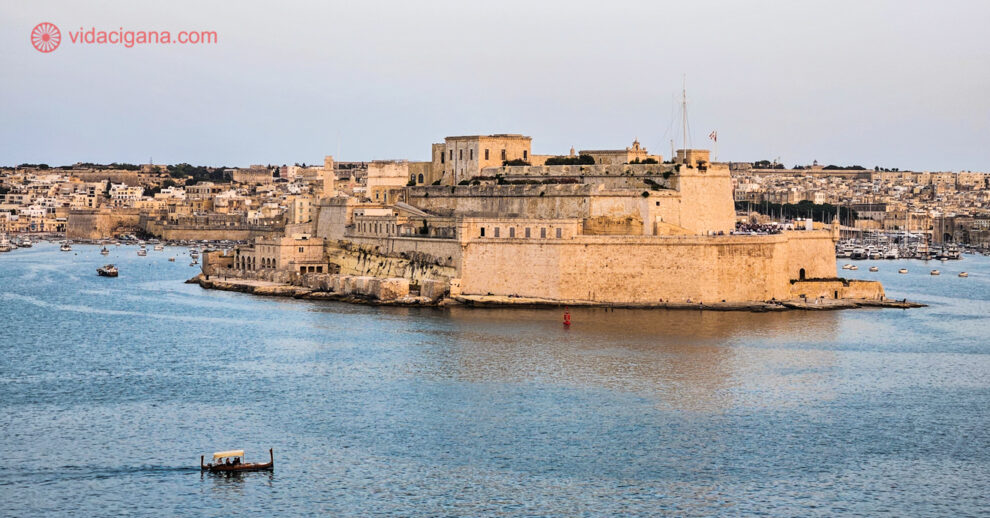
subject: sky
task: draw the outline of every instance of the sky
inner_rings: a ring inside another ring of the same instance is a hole
[[[708,135],[716,130],[718,161],[781,160],[785,165],[819,163],[937,171],[990,170],[990,1],[659,1],[505,0],[501,2],[443,1],[94,1],[0,1],[0,164],[112,162],[245,166],[252,164],[321,163],[325,154],[345,162],[379,159],[429,160],[431,144],[451,135],[517,133],[533,136],[533,154],[565,154],[571,149],[623,149],[636,138],[651,151],[670,156],[671,138],[681,148],[680,92],[686,84],[691,147],[715,149]],[[72,43],[71,32],[120,31],[217,31],[216,45],[107,45]],[[62,42],[53,52],[41,53],[32,46],[31,32],[41,21],[58,25]]]

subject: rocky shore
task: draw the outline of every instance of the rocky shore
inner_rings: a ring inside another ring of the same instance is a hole
[[[898,308],[902,309],[926,307],[922,304],[903,300],[879,300],[817,299],[759,302],[738,302],[694,303],[660,302],[653,304],[611,304],[592,301],[564,301],[526,297],[451,295],[438,280],[435,285],[425,282],[419,286],[419,294],[410,293],[408,280],[357,276],[322,275],[301,277],[298,284],[259,280],[199,274],[187,281],[208,289],[239,292],[262,296],[272,296],[311,300],[329,300],[360,304],[439,307],[454,305],[473,307],[557,307],[561,306],[622,308],[627,309],[667,309],[766,312],[796,310],[821,311],[862,308]]]

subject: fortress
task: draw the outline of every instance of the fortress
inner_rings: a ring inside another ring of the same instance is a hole
[[[679,150],[671,162],[638,159],[651,156],[636,143],[625,151],[595,151],[599,158],[532,156],[529,137],[517,135],[449,137],[443,144],[433,144],[432,163],[396,162],[369,171],[368,185],[374,185],[374,197],[338,196],[321,199],[312,237],[325,244],[326,275],[403,279],[412,287],[428,285],[431,298],[450,297],[462,302],[661,306],[701,304],[755,304],[775,301],[884,300],[880,283],[837,279],[834,252],[838,225],[759,235],[737,234],[729,167],[710,161],[708,150]],[[258,264],[275,265],[270,259],[250,259],[260,246],[237,250],[238,261],[229,265],[238,275],[275,280],[312,276],[312,261],[296,266],[290,258],[267,270]],[[616,164],[624,152],[632,163]]]

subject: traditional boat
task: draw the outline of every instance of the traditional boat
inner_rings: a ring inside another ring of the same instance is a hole
[[[879,268],[875,266],[873,266],[869,268],[870,273],[871,272],[878,272],[879,270]]]
[[[64,242],[60,247],[60,251],[70,251],[72,250],[71,246],[69,242]]]
[[[137,251],[137,255],[140,256],[147,256],[147,251],[145,248],[141,248]]]
[[[98,268],[97,271],[99,276],[114,277],[118,277],[118,269],[112,264],[107,264],[102,267]]]
[[[968,277],[968,272],[960,272],[958,275],[958,277],[962,277],[963,278]]]
[[[940,275],[940,271],[937,269],[933,269],[932,271],[931,269],[930,275],[935,276]]]
[[[110,254],[109,250],[105,247],[107,246],[103,246],[100,252],[100,254],[105,256]]]
[[[168,261],[171,262],[175,262],[175,257],[172,257],[168,258]]]
[[[900,274],[907,274],[908,272],[909,271],[905,268],[902,268],[898,270],[899,275]]]
[[[201,470],[217,473],[232,472],[273,470],[274,463],[273,450],[269,449],[270,459],[268,463],[242,463],[241,460],[244,455],[244,450],[233,450],[217,452],[213,454],[214,463],[204,464],[205,456],[201,456]]]

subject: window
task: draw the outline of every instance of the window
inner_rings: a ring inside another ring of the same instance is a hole
[[[510,238],[514,238],[515,236],[515,229],[514,227],[510,227],[509,230],[509,236]]]
[[[494,237],[500,237],[500,227],[495,227],[494,230]]]
[[[659,201],[657,201],[656,200],[655,205],[658,206],[660,205]]]
[[[528,151],[527,150],[523,150],[523,159],[526,160],[528,155]]]
[[[506,151],[504,148],[502,151],[501,149],[501,160],[505,161],[507,156]]]
[[[562,230],[561,228],[557,228],[556,231],[556,238],[561,238],[562,236]]]
[[[473,149],[470,149],[469,152],[469,160],[473,160]]]
[[[450,159],[453,160],[453,150],[451,150],[449,151],[450,155]]]
[[[485,237],[485,229],[483,226],[480,230],[480,237]]]
[[[423,174],[419,174],[418,177],[418,183],[422,184],[423,182],[424,184],[424,176]]]
[[[463,160],[463,149],[460,149],[458,154],[458,158],[459,160]]]
[[[485,160],[489,160],[489,149],[485,149],[484,156]]]
[[[446,154],[442,153],[440,155],[440,160],[442,164],[445,163],[445,155]]]
[[[540,235],[541,239],[545,239],[546,237],[546,228],[541,228],[540,231],[541,229]]]
[[[299,247],[298,250],[299,253],[303,253],[304,251],[304,247]]]
[[[530,238],[531,236],[530,228],[528,227],[526,228],[525,229],[525,236],[526,238]]]

